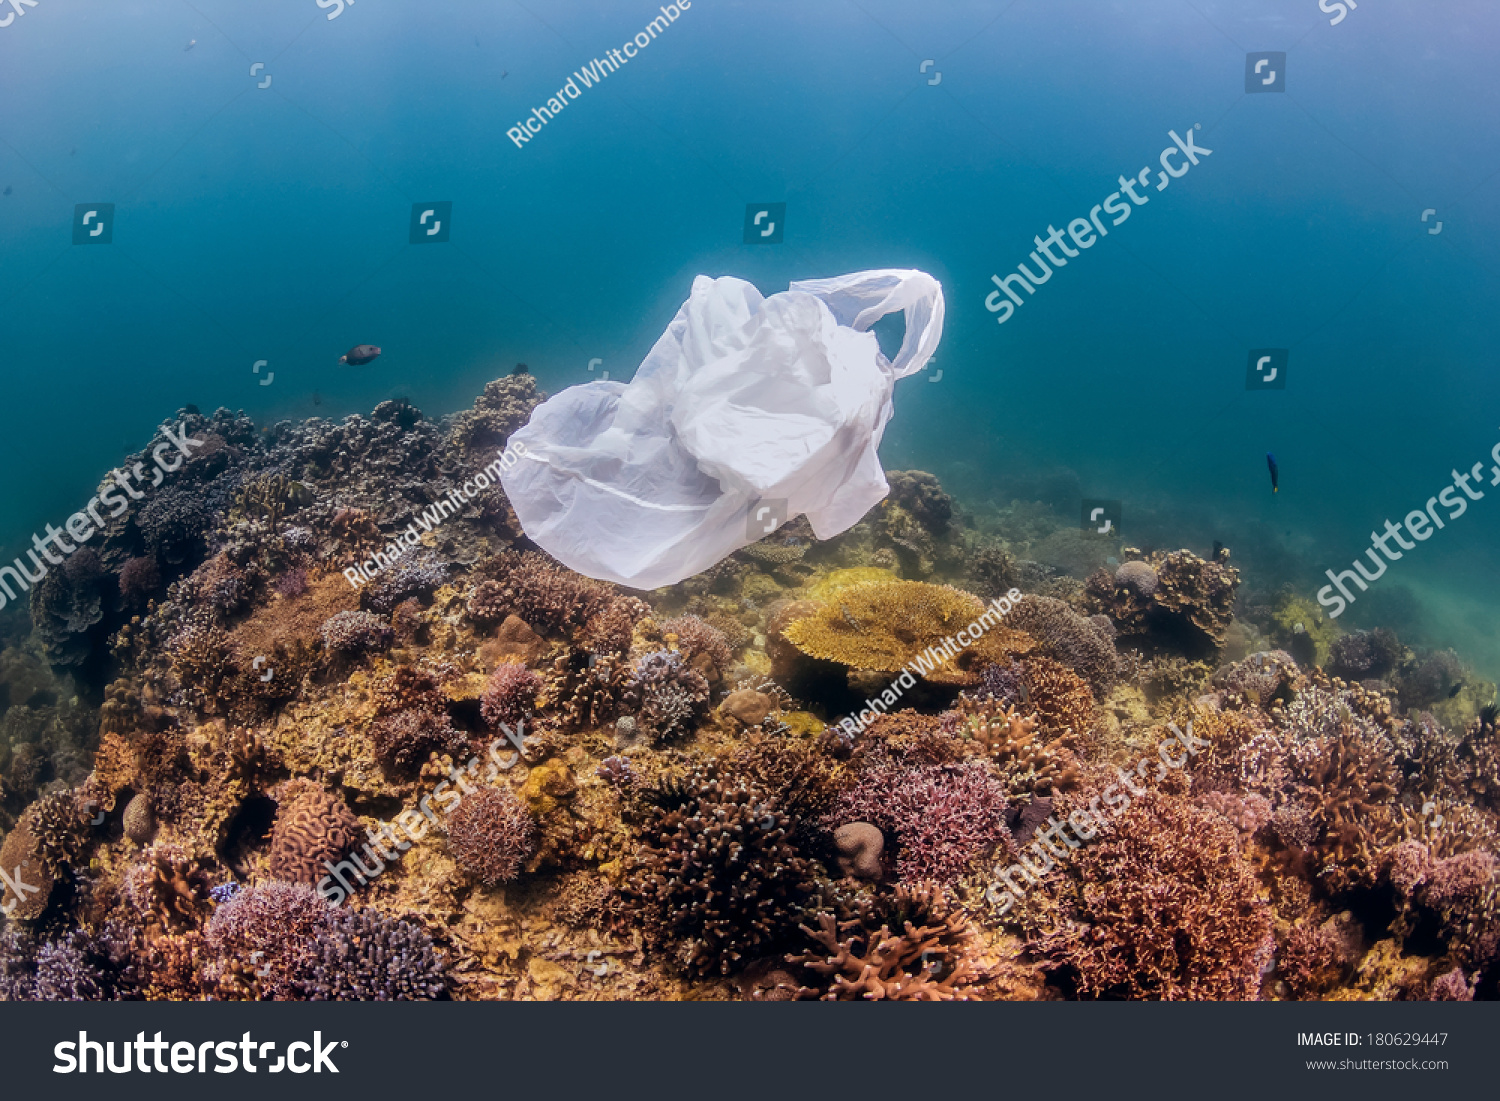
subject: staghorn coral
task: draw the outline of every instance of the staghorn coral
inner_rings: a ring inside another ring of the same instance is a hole
[[[296,779],[284,784],[271,834],[270,871],[274,878],[295,883],[315,883],[326,875],[325,863],[337,863],[351,850],[359,839],[358,821],[342,800],[312,780]]]
[[[899,880],[907,884],[925,881],[948,883],[958,880],[973,860],[987,855],[1008,839],[1005,792],[981,760],[972,760],[957,764],[905,765],[892,762],[876,763],[865,770],[850,789],[840,794],[822,820],[830,831],[851,822],[869,822],[893,838],[896,848],[894,866]]]
[[[564,730],[593,729],[613,720],[619,713],[627,686],[632,680],[630,667],[618,658],[606,657],[590,663],[580,655],[558,657],[546,679],[546,685],[539,699],[539,706],[552,708]]]
[[[75,864],[88,842],[89,817],[84,813],[73,791],[58,791],[37,800],[25,813],[26,824],[36,841],[36,853],[54,875],[60,874],[64,868]]]
[[[1261,972],[1273,948],[1270,908],[1260,899],[1254,870],[1242,854],[1237,831],[1221,818],[1179,798],[1152,791],[1136,800],[1113,831],[1073,856],[1079,885],[1067,894],[1068,919],[1034,943],[1033,949],[1068,971],[1083,995],[1175,1000],[1248,999],[1257,996]]]
[[[781,636],[806,655],[855,668],[897,673],[931,648],[940,646],[959,631],[986,617],[987,630],[976,643],[953,656],[929,662],[921,675],[938,683],[973,684],[981,662],[999,660],[1006,655],[1029,652],[1036,645],[1027,634],[998,625],[999,613],[985,608],[978,598],[953,587],[892,579],[845,587],[811,613],[794,620],[781,631]]]
[[[806,982],[796,993],[798,997],[828,1000],[878,1000],[933,1001],[968,1000],[978,996],[974,987],[989,976],[974,960],[975,936],[964,913],[947,899],[940,886],[898,886],[891,894],[837,899],[833,905],[814,914],[812,924],[803,924],[800,929],[815,945],[785,958],[788,964],[799,966]]]
[[[492,728],[503,724],[514,725],[531,713],[535,707],[537,695],[543,684],[542,678],[525,666],[516,664],[501,664],[492,672],[481,697],[481,715]]]
[[[951,729],[972,742],[983,755],[994,762],[1008,790],[1046,795],[1075,786],[1079,778],[1076,742],[1071,733],[1049,738],[1039,736],[1041,726],[1039,720],[1002,700],[992,698],[976,699],[961,696]]]
[[[1095,701],[1086,682],[1060,664],[1042,656],[1031,656],[1020,663],[1022,680],[1025,687],[1022,706],[1040,722],[1044,730],[1083,735],[1092,730],[1097,716]]]
[[[1314,849],[1322,865],[1318,873],[1328,889],[1337,892],[1376,879],[1380,851],[1394,840],[1394,819],[1391,805],[1400,788],[1390,743],[1382,736],[1363,730],[1352,720],[1343,720],[1336,732],[1293,745],[1291,756],[1295,778],[1301,783],[1316,832]]]
[[[659,948],[672,947],[675,960],[690,974],[728,973],[749,959],[764,955],[786,940],[799,912],[811,893],[816,869],[788,840],[789,821],[764,791],[751,784],[722,780],[712,767],[697,770],[658,795],[639,831],[639,843],[631,859],[622,895],[645,919],[647,938]]]
[[[450,850],[462,871],[485,886],[492,887],[514,880],[520,873],[527,858],[535,847],[535,826],[525,808],[510,788],[482,787],[465,796],[447,819]]]

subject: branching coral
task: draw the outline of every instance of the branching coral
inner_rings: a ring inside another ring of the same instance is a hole
[[[1384,628],[1378,628],[1372,631],[1357,631],[1337,638],[1331,643],[1328,669],[1333,675],[1352,680],[1383,677],[1392,671],[1401,660],[1404,650],[1394,632]]]
[[[673,651],[656,651],[640,657],[634,665],[631,678],[623,693],[623,707],[637,712],[638,722],[655,741],[664,742],[690,734],[707,716],[710,691],[706,678],[687,665],[681,654]]]
[[[485,721],[493,727],[497,727],[502,723],[513,725],[527,717],[534,710],[537,695],[543,683],[540,677],[524,665],[506,663],[497,667],[491,675],[481,698],[481,713]]]
[[[924,678],[941,683],[972,684],[981,663],[1032,650],[1035,644],[1029,635],[998,625],[999,613],[985,608],[978,598],[951,587],[908,581],[891,580],[866,583],[840,590],[829,602],[786,626],[781,635],[809,657],[834,661],[853,668],[897,673],[930,648],[941,646],[956,633],[987,616],[986,631],[977,642],[952,657],[939,660],[923,671]]]
[[[510,788],[481,787],[464,797],[447,819],[449,846],[460,868],[467,874],[486,886],[491,887],[514,880],[520,873],[527,858],[535,848],[535,828],[530,815]]]
[[[799,997],[829,1000],[884,1000],[935,1001],[968,1000],[976,995],[973,987],[988,977],[974,959],[975,936],[962,910],[948,901],[941,888],[930,885],[916,887],[901,886],[884,896],[859,896],[813,914],[813,923],[800,926],[815,946],[786,958],[789,964],[799,965],[808,983],[797,992]]]
[[[1235,596],[1239,583],[1239,572],[1219,558],[1206,561],[1187,551],[1150,554],[1122,583],[1102,569],[1089,576],[1085,589],[1084,610],[1089,614],[1107,614],[1125,638],[1154,650],[1163,650],[1195,658],[1215,654],[1223,645],[1233,614]],[[1145,584],[1145,567],[1156,575],[1154,589]]]
[[[624,894],[646,919],[648,936],[659,946],[675,945],[678,962],[691,974],[728,973],[744,961],[764,954],[786,938],[812,889],[815,866],[788,841],[789,821],[763,790],[747,784],[722,781],[711,768],[695,772],[659,796],[640,832],[640,845],[632,858]]]
[[[408,778],[434,753],[461,754],[468,741],[452,725],[445,713],[417,708],[409,708],[379,718],[372,724],[369,734],[375,758],[388,775]]]
[[[1029,635],[1036,640],[1040,655],[1054,660],[1085,679],[1102,700],[1117,679],[1119,661],[1114,644],[1114,629],[1104,617],[1087,618],[1079,614],[1063,601],[1047,597],[1026,595],[1006,615],[1005,624]]]
[[[713,680],[722,676],[732,659],[732,652],[728,641],[723,633],[696,615],[685,615],[663,621],[659,626],[663,637],[677,649],[686,655],[690,664],[706,675],[712,670]]]
[[[1083,994],[1170,1000],[1254,999],[1273,946],[1270,909],[1260,898],[1254,870],[1242,854],[1237,831],[1221,818],[1182,799],[1150,792],[1132,805],[1116,830],[1075,854],[1075,867],[1082,884],[1070,895],[1071,918],[1034,946],[1046,957],[1067,968]]]
[[[850,822],[869,822],[895,838],[895,872],[903,883],[930,881],[950,883],[960,878],[973,860],[987,855],[1007,839],[1005,791],[982,761],[972,760],[953,765],[925,765],[875,764],[864,771],[851,789],[839,795],[822,821],[830,831]]]
[[[372,614],[358,611],[345,611],[336,614],[324,622],[320,629],[320,635],[326,648],[332,651],[345,654],[359,654],[388,647],[393,639],[393,633],[387,623]]]

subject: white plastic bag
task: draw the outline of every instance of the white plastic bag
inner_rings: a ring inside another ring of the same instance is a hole
[[[525,445],[523,458],[501,478],[526,535],[575,572],[642,590],[672,584],[701,571],[799,514],[806,514],[818,539],[831,538],[855,524],[889,489],[876,451],[891,414],[894,381],[924,368],[939,343],[945,310],[941,287],[933,277],[916,270],[877,270],[797,283],[767,299],[744,279],[696,277],[687,301],[629,382],[599,381],[567,388],[541,405],[512,439]],[[895,310],[905,310],[906,336],[893,364],[881,353],[869,327]]]

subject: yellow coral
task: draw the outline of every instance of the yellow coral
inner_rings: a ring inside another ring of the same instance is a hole
[[[988,613],[979,598],[952,587],[893,579],[861,583],[837,590],[832,598],[811,614],[798,619],[785,628],[783,636],[806,655],[860,669],[896,673],[931,648],[938,647]],[[1025,633],[994,625],[973,644],[924,673],[925,679],[939,683],[966,684],[974,682],[979,665],[1032,650],[1036,643]]]
[[[826,602],[833,600],[836,594],[855,586],[866,583],[897,580],[896,575],[888,570],[872,567],[855,567],[832,570],[809,587],[808,594],[810,599]]]

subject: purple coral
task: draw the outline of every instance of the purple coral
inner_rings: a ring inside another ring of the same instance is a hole
[[[161,583],[160,571],[154,558],[147,556],[128,559],[121,568],[118,577],[118,584],[122,598],[129,604],[137,604],[142,603],[157,591]]]
[[[895,864],[898,878],[905,882],[931,880],[948,883],[958,880],[973,859],[986,855],[1007,838],[1005,791],[982,761],[972,760],[958,764],[905,766],[883,761],[867,770],[853,788],[840,795],[822,822],[830,831],[850,822],[868,822],[895,839],[897,851]]]
[[[678,649],[687,655],[691,663],[701,655],[705,657],[717,673],[722,675],[732,659],[732,651],[727,638],[721,631],[696,615],[686,615],[666,620],[659,625],[663,636],[675,636]]]
[[[493,727],[504,723],[510,725],[519,722],[534,709],[537,694],[542,685],[541,678],[524,665],[508,663],[501,665],[493,672],[481,697],[481,715]]]
[[[484,787],[466,795],[447,820],[450,848],[460,868],[481,883],[491,887],[514,880],[520,873],[535,844],[535,827],[524,806],[509,788]]]
[[[657,741],[666,741],[690,733],[707,715],[710,690],[705,678],[687,665],[680,653],[663,650],[646,654],[635,662],[631,679],[624,692],[625,706],[637,710],[640,725]]]
[[[362,600],[366,607],[375,612],[388,615],[404,600],[416,597],[428,597],[447,580],[448,567],[432,555],[424,553],[409,560],[402,560],[393,568],[382,573],[363,591]]]
[[[390,645],[394,635],[391,629],[382,619],[368,613],[359,611],[345,611],[332,616],[321,625],[320,634],[325,646],[330,650],[347,654],[355,654],[384,648]]]
[[[371,726],[370,737],[376,759],[387,773],[401,775],[411,774],[434,752],[461,753],[466,744],[463,735],[453,728],[446,715],[410,707],[379,719]]]

